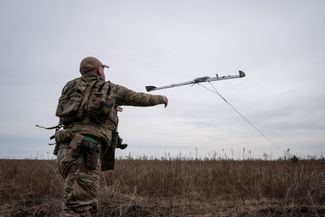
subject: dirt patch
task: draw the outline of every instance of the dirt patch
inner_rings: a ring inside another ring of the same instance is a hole
[[[288,217],[286,216],[295,217],[316,217],[316,216],[320,217],[324,217],[325,215],[325,207],[317,206],[318,207],[312,206],[302,206],[288,207],[284,207],[274,206],[276,207],[271,207],[260,209],[250,213],[246,213],[240,216],[243,217]]]
[[[229,201],[225,200],[205,201],[190,201],[183,199],[163,199],[154,201],[144,198],[133,197],[125,195],[107,195],[103,198],[101,198],[98,216],[117,217],[136,217],[140,216],[145,217],[285,217],[289,216],[294,217],[325,217],[325,206],[314,206],[298,205],[290,207],[286,206],[281,207],[281,201]],[[4,204],[0,206],[0,217],[50,217],[59,216],[61,201],[56,199],[43,200],[35,199],[12,204]]]
[[[30,217],[28,216],[37,217],[53,217],[58,216],[58,214],[60,210],[60,202],[57,200],[47,200],[33,199],[29,199],[31,200],[27,200],[18,202],[11,204],[5,204],[0,207],[0,216],[3,217]]]

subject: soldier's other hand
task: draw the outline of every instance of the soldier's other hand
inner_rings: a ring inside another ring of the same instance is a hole
[[[168,104],[168,98],[166,96],[162,96],[163,98],[163,103],[165,106],[166,108]]]
[[[119,106],[116,108],[117,113],[118,112],[122,112],[123,110],[123,108]]]

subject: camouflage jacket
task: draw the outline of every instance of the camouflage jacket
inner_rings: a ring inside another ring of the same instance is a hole
[[[107,119],[103,122],[98,123],[91,120],[87,115],[82,119],[71,123],[64,126],[65,129],[69,129],[76,133],[84,135],[91,135],[101,140],[102,144],[106,147],[104,152],[114,152],[115,147],[110,147],[108,151],[107,148],[111,145],[112,141],[113,132],[117,130],[118,120],[117,113],[116,109],[111,109]],[[117,108],[117,106],[152,106],[160,104],[163,104],[163,97],[160,95],[154,95],[138,92],[133,91],[127,88],[120,85],[114,84],[109,81],[105,82],[109,84],[109,92],[108,96],[109,100],[113,105],[113,108]],[[87,79],[87,81],[91,82],[95,80],[103,81],[100,77],[96,76],[84,76],[83,78]]]

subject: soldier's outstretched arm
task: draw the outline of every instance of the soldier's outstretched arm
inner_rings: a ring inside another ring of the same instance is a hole
[[[122,105],[141,106],[152,106],[161,104],[165,104],[165,108],[168,104],[168,99],[166,96],[158,95],[154,95],[140,92],[136,92],[125,87],[120,85],[112,84],[111,85],[111,96],[115,98],[118,105]]]

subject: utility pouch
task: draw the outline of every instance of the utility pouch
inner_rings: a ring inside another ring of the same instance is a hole
[[[125,144],[121,144],[123,143],[123,139],[120,137],[118,132],[116,131],[115,130],[112,134],[112,141],[111,146],[114,148],[118,148],[123,150],[129,145]]]
[[[80,144],[84,136],[83,136],[79,134],[75,134],[73,138],[69,144],[69,147],[74,150],[77,149],[77,148]]]
[[[57,156],[59,149],[60,144],[59,143],[55,143],[55,146],[53,152],[54,155]]]
[[[87,98],[90,91],[94,82],[88,82],[84,79],[83,78],[79,79],[75,79],[67,83],[63,89],[60,97],[59,100],[56,112],[56,116],[60,117],[60,122],[64,124],[68,124],[81,119],[82,117],[83,119],[83,113],[82,109],[85,99],[86,98]]]
[[[112,148],[116,148],[121,141],[120,136],[119,138],[119,133],[117,131],[113,131],[112,134],[112,140],[110,145]]]
[[[115,149],[118,148],[125,149],[127,145],[126,144],[122,144],[122,140],[119,136],[119,134],[117,131],[113,131],[112,134],[112,138],[110,143],[102,157],[102,161],[101,168],[102,171],[113,170],[115,166]]]
[[[86,140],[82,140],[80,144],[80,147],[82,151],[84,154],[85,165],[90,169],[96,169],[98,161],[98,160],[100,156],[101,145],[97,143],[91,142]]]
[[[53,153],[53,154],[57,156],[58,152],[59,149],[61,144],[68,143],[72,140],[73,136],[73,132],[70,130],[65,129],[63,130],[58,130],[56,131],[54,136],[55,140],[55,147]]]
[[[106,121],[108,118],[114,105],[114,103],[113,99],[108,97],[108,94],[110,83],[106,82],[102,83],[98,83],[89,98],[87,108],[88,115],[93,119],[91,120],[100,123]]]
[[[55,132],[55,139],[56,143],[60,144],[61,143],[67,143],[71,141],[73,137],[73,132],[71,130],[67,130],[65,129],[63,130],[59,130]]]

